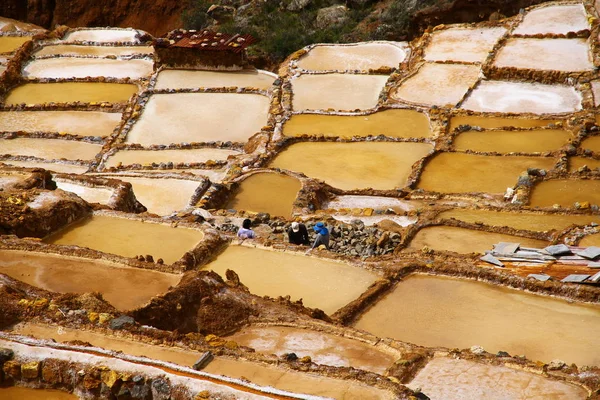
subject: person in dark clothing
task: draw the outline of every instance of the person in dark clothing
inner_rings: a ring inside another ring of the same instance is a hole
[[[299,245],[309,245],[309,238],[307,229],[305,225],[297,222],[293,222],[287,233],[289,238],[289,243]]]

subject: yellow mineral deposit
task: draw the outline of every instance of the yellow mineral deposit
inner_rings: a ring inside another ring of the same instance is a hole
[[[579,180],[573,179],[569,180],[563,179],[558,179],[540,182],[533,187],[530,199],[530,206],[535,207],[552,207],[555,203],[567,208],[573,207],[576,202],[600,205],[600,180]]]
[[[58,83],[26,83],[11,90],[5,100],[6,105],[25,104],[40,104],[54,102],[58,103],[73,102],[91,103],[93,102],[126,103],[133,94],[137,93],[138,89],[137,85],[131,84],[108,83],[96,82],[62,82]]]
[[[568,131],[551,129],[536,129],[538,130],[516,131],[511,130],[477,131],[469,131],[461,133],[454,139],[454,149],[463,151],[468,150],[480,152],[494,152],[504,154],[512,152],[532,153],[541,152],[549,152],[557,150],[568,143],[569,139],[574,138]]]
[[[0,113],[0,131],[13,132],[19,131],[28,132],[53,132],[64,133],[82,136],[97,136],[104,137],[110,135],[119,124],[121,117],[121,113],[114,113],[91,111],[5,111]]]

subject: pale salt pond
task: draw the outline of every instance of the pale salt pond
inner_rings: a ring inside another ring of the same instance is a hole
[[[166,69],[159,72],[155,88],[156,90],[173,89],[186,89],[220,87],[238,87],[257,88],[263,90],[270,89],[277,77],[276,75],[266,71],[258,70],[248,70],[232,72],[219,71],[186,70],[176,69]]]
[[[133,84],[103,83],[105,82],[61,82],[59,83],[28,83],[18,86],[10,91],[5,100],[5,104],[10,105],[25,103],[26,104],[40,104],[54,102],[58,103],[73,102],[91,103],[94,102],[125,103],[138,91],[138,86]]]
[[[566,34],[570,32],[576,32],[590,28],[587,18],[587,14],[582,4],[553,4],[538,7],[527,13],[522,21],[513,32],[513,34],[522,35],[549,34]]]
[[[429,61],[449,61],[472,62],[483,62],[499,39],[506,33],[506,29],[502,27],[496,27],[494,28],[453,28],[437,31],[433,33],[431,41],[425,51],[425,59]]]
[[[341,71],[350,70],[362,70],[377,69],[383,67],[388,67],[397,68],[409,55],[410,49],[405,42],[374,42],[372,43],[360,43],[348,45],[318,45],[314,47],[297,62],[298,66],[303,69],[317,71],[326,71],[337,70]]]
[[[119,124],[122,114],[120,113],[114,113],[90,111],[0,111],[0,131],[13,132],[23,131],[24,132],[55,132],[64,133],[82,136],[97,136],[104,137],[110,135]]]
[[[132,59],[128,60],[101,58],[81,58],[61,57],[59,58],[37,59],[27,64],[23,69],[23,76],[30,78],[55,78],[59,79],[66,78],[105,77],[138,79],[147,77],[153,73],[154,62],[150,59]]]
[[[154,48],[151,46],[90,46],[57,44],[59,45],[49,45],[45,46],[32,55],[35,57],[55,55],[72,56],[94,56],[98,57],[117,56],[128,56],[140,54],[149,55],[154,54]]]
[[[54,178],[58,189],[74,193],[89,203],[97,203],[107,205],[110,199],[114,195],[114,190],[103,187],[94,187],[88,186],[74,182],[57,178]]]
[[[235,156],[241,154],[241,152],[234,150],[214,148],[204,148],[200,149],[156,150],[121,150],[110,156],[105,163],[106,168],[119,166],[119,164],[126,165],[140,164],[143,165],[150,165],[153,163],[166,163],[171,162],[176,163],[203,163],[210,160],[217,161],[227,160],[228,156]]]
[[[101,151],[103,145],[90,143],[79,141],[55,139],[31,138],[16,138],[14,139],[0,139],[0,154],[9,154],[13,156],[21,155],[22,156],[30,156],[50,160],[64,158],[70,160],[93,160],[97,154]]]
[[[112,42],[125,42],[136,43],[140,41],[136,37],[140,32],[133,29],[119,29],[114,28],[110,29],[81,29],[68,32],[63,39],[64,42],[88,41],[93,42],[111,43]]]
[[[7,159],[5,160],[0,160],[0,163],[19,167],[32,168],[42,168],[50,171],[62,173],[67,173],[82,174],[86,172],[89,167],[75,164],[45,162],[37,161],[19,161]]]

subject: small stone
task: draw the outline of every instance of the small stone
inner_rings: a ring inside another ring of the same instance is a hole
[[[0,348],[0,364],[2,364],[9,360],[13,358],[14,354],[14,352],[10,349],[4,348]]]
[[[23,378],[28,379],[35,379],[38,377],[40,369],[40,363],[36,361],[31,362],[27,363],[21,365],[21,374]]]
[[[163,379],[159,378],[153,381],[151,386],[152,394],[152,400],[168,400],[172,397],[170,396],[171,388],[169,382]]]
[[[553,370],[557,370],[561,369],[566,366],[566,363],[564,361],[557,359],[553,360],[548,364],[548,369]]]
[[[311,363],[312,361],[311,357],[309,356],[305,356],[301,358],[298,360],[302,363]]]
[[[476,355],[481,355],[485,353],[485,350],[480,346],[475,345],[477,346],[472,346],[470,349],[471,353],[475,354]]]
[[[510,357],[510,354],[508,352],[504,351],[498,351],[496,354],[497,357]]]
[[[95,323],[97,320],[98,322],[99,314],[95,312],[89,312],[88,315],[88,319],[91,323]]]
[[[110,388],[112,388],[119,379],[119,374],[114,371],[111,370],[107,371],[102,371],[101,375],[101,379],[104,384]]]
[[[298,358],[296,354],[294,353],[287,353],[283,355],[283,357],[286,361],[291,362],[298,360]]]
[[[132,317],[124,315],[120,316],[120,317],[112,319],[109,324],[110,329],[117,330],[123,329],[123,328],[127,326],[132,325],[136,322],[135,321]]]
[[[107,313],[100,313],[99,316],[99,322],[100,324],[104,324],[113,318],[113,317],[111,314]]]

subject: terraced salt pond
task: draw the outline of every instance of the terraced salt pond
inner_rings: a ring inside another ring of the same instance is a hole
[[[132,29],[117,29],[113,28],[111,29],[81,29],[68,32],[63,39],[63,41],[68,42],[84,41],[104,43],[119,42],[125,42],[134,43],[138,42],[137,36],[140,34],[140,31]]]
[[[580,365],[599,365],[600,353],[589,350],[595,347],[596,334],[600,328],[600,307],[593,305],[571,304],[564,300],[531,294],[479,282],[430,276],[410,276],[398,284],[392,292],[382,299],[359,319],[355,326],[381,337],[390,337],[428,347],[469,348],[474,345],[482,346],[488,352],[495,353],[501,350],[514,355],[526,355],[529,359],[547,362],[556,359]]]
[[[113,190],[101,187],[92,187],[57,178],[54,178],[58,189],[74,193],[89,203],[97,203],[107,205],[114,192]]]
[[[589,24],[587,18],[587,14],[582,4],[554,4],[550,6],[541,6],[527,13],[522,21],[513,32],[513,34],[524,35],[547,34],[566,34],[570,32],[577,32],[585,29],[589,29]]]
[[[527,153],[544,152],[548,152],[557,150],[568,143],[569,139],[574,138],[568,131],[552,129],[536,129],[534,130],[515,131],[511,130],[477,131],[469,131],[461,133],[454,139],[454,148],[459,151],[472,150],[470,151],[503,153],[518,152]]]
[[[584,157],[569,157],[569,172],[575,171],[585,165],[592,170],[600,168],[600,160]]]
[[[140,79],[149,76],[153,71],[153,62],[149,59],[132,59],[128,60],[101,58],[79,58],[61,57],[59,58],[36,59],[26,65],[23,69],[23,76],[31,78],[54,78],[58,79],[65,78],[104,77]]]
[[[322,142],[320,143],[305,142],[293,144],[277,155],[275,159],[271,162],[270,167],[285,169],[303,173],[310,177],[323,180],[334,187],[345,190],[370,187],[383,190],[404,186],[412,170],[412,165],[430,152],[432,148],[431,144],[418,143],[362,142],[344,143]]]
[[[54,139],[32,138],[17,138],[11,139],[0,140],[0,154],[6,154],[37,157],[48,160],[64,158],[70,160],[93,160],[96,155],[100,152],[102,145],[89,143],[81,141]]]
[[[166,225],[101,215],[96,215],[79,221],[56,233],[44,238],[44,242],[62,245],[76,245],[80,247],[86,247],[104,252],[132,258],[138,255],[152,255],[156,261],[161,257],[167,265],[180,259],[184,253],[193,248],[205,237],[201,231],[184,228],[176,228]]]
[[[432,133],[427,115],[413,110],[405,109],[389,109],[366,115],[347,116],[311,114],[295,114],[283,125],[283,135],[288,136],[316,135],[335,136],[346,138],[351,138],[355,136],[374,136],[383,135],[398,138],[424,138],[431,137]]]
[[[108,83],[100,82],[61,82],[59,83],[28,83],[18,86],[10,91],[5,100],[5,105],[26,104],[39,104],[55,102],[58,103],[75,102],[90,103],[95,102],[126,103],[133,94],[137,93],[138,89],[137,85],[131,84]]]
[[[261,296],[267,295],[273,297],[289,295],[293,301],[303,298],[303,304],[308,307],[321,309],[327,313],[331,314],[359,296],[379,277],[374,273],[362,268],[317,258],[304,256],[304,253],[288,253],[250,248],[243,246],[230,245],[226,250],[210,263],[202,267],[203,270],[212,270],[224,277],[226,269],[233,269],[239,276],[241,282],[249,288],[252,293]]]
[[[7,53],[12,53],[20,47],[26,42],[31,40],[32,38],[28,36],[4,36],[0,35],[0,54]]]
[[[297,62],[298,66],[306,70],[318,71],[347,70],[362,70],[377,69],[383,67],[390,67],[395,68],[408,57],[410,49],[404,43],[386,42],[376,42],[374,43],[360,43],[349,45],[318,45],[314,47]]]
[[[455,209],[441,212],[437,217],[439,219],[448,219],[452,218],[469,223],[482,223],[486,225],[497,226],[508,226],[517,229],[536,231],[547,231],[553,229],[561,230],[572,225],[586,225],[592,222],[600,223],[600,215],[573,215],[551,214],[522,213],[482,210]]]
[[[573,207],[575,202],[588,202],[592,204],[600,205],[600,180],[574,180],[557,179],[540,182],[533,187],[530,197],[530,206],[535,207],[551,207],[555,204],[559,204],[563,207]]]
[[[600,154],[600,136],[591,136],[586,138],[581,142],[580,148],[587,149],[594,151],[592,152],[599,152]]]
[[[471,192],[504,193],[507,187],[513,187],[517,183],[519,175],[529,168],[542,168],[547,170],[553,167],[556,161],[554,158],[542,157],[510,156],[486,156],[462,153],[439,153],[426,164],[418,183],[418,188],[444,193],[462,193]]]
[[[425,51],[425,59],[429,61],[450,61],[473,62],[484,62],[490,52],[496,43],[505,33],[506,29],[502,27],[497,27],[493,28],[453,28],[437,31],[433,33],[431,41]]]
[[[68,293],[81,293],[100,292],[105,300],[120,310],[129,310],[142,306],[154,296],[164,293],[172,286],[177,285],[182,276],[143,269],[133,268],[100,260],[93,260],[46,253],[36,253],[7,250],[0,250],[0,272],[31,285],[55,292]]]
[[[287,176],[274,173],[258,173],[250,176],[243,180],[240,185],[233,198],[228,202],[224,208],[257,212],[264,212],[268,213],[272,216],[277,216],[290,217],[293,206],[302,184],[297,179]],[[270,195],[265,196],[266,192]]]
[[[459,253],[483,253],[488,250],[491,250],[494,244],[501,242],[506,242],[519,243],[525,247],[545,248],[549,242],[517,236],[508,235],[499,233],[482,231],[448,226],[432,226],[423,228],[412,238],[408,247],[409,250],[420,250],[425,247],[437,251],[451,251]]]
[[[579,245],[583,247],[592,246],[600,246],[600,234],[594,234],[586,236],[579,242]]]
[[[389,77],[385,75],[363,75],[343,74],[305,75],[292,80],[293,96],[293,107],[294,111],[308,110],[331,109],[348,111],[373,109],[377,104],[379,95]]]
[[[23,131],[24,132],[57,132],[83,136],[95,136],[104,137],[110,135],[119,124],[121,117],[121,113],[113,113],[90,111],[6,111],[0,113],[0,131],[13,132]]]
[[[94,46],[72,45],[64,45],[50,45],[46,46],[34,53],[35,57],[56,55],[69,56],[95,56],[99,57],[116,56],[127,56],[139,54],[150,55],[154,54],[154,48],[151,46]]]
[[[459,126],[462,125],[476,126],[487,129],[511,127],[522,128],[527,128],[546,127],[552,124],[556,124],[562,121],[555,119],[538,119],[526,118],[504,117],[489,116],[484,114],[479,115],[455,116],[450,118],[450,133]]]
[[[267,354],[275,354],[279,356],[292,352],[301,357],[308,355],[315,363],[333,366],[358,368],[383,374],[387,368],[391,366],[395,360],[393,356],[377,349],[373,346],[360,341],[321,332],[291,327],[279,326],[271,326],[259,327],[249,326],[227,338],[243,346],[248,346],[259,352]]]
[[[230,156],[235,156],[241,153],[235,150],[212,148],[203,148],[201,149],[189,149],[167,150],[154,151],[152,150],[121,150],[110,156],[105,163],[105,167],[115,167],[121,164],[126,166],[135,164],[148,165],[155,163],[166,163],[171,162],[176,163],[203,163],[211,160],[215,161],[226,160]]]
[[[86,172],[89,167],[80,165],[63,163],[55,163],[35,161],[26,161],[4,160],[0,160],[0,163],[19,167],[32,168],[42,168],[50,171],[62,173],[68,173],[81,174]]]
[[[269,103],[268,97],[253,94],[211,93],[178,93],[176,94],[155,94],[151,96],[140,118],[135,124],[127,136],[126,143],[136,143],[146,146],[154,144],[162,144],[219,141],[246,142],[249,137],[260,131],[267,122]]]
[[[240,87],[255,88],[263,90],[269,89],[273,84],[277,76],[269,72],[260,70],[248,70],[232,72],[218,71],[185,70],[171,69],[166,69],[159,72],[155,88],[156,90],[171,89],[187,89],[217,87]]]
[[[43,389],[34,389],[14,386],[10,387],[0,388],[0,397],[4,400],[21,400],[25,399],[30,400],[77,400],[80,398],[70,393],[57,390]]]

